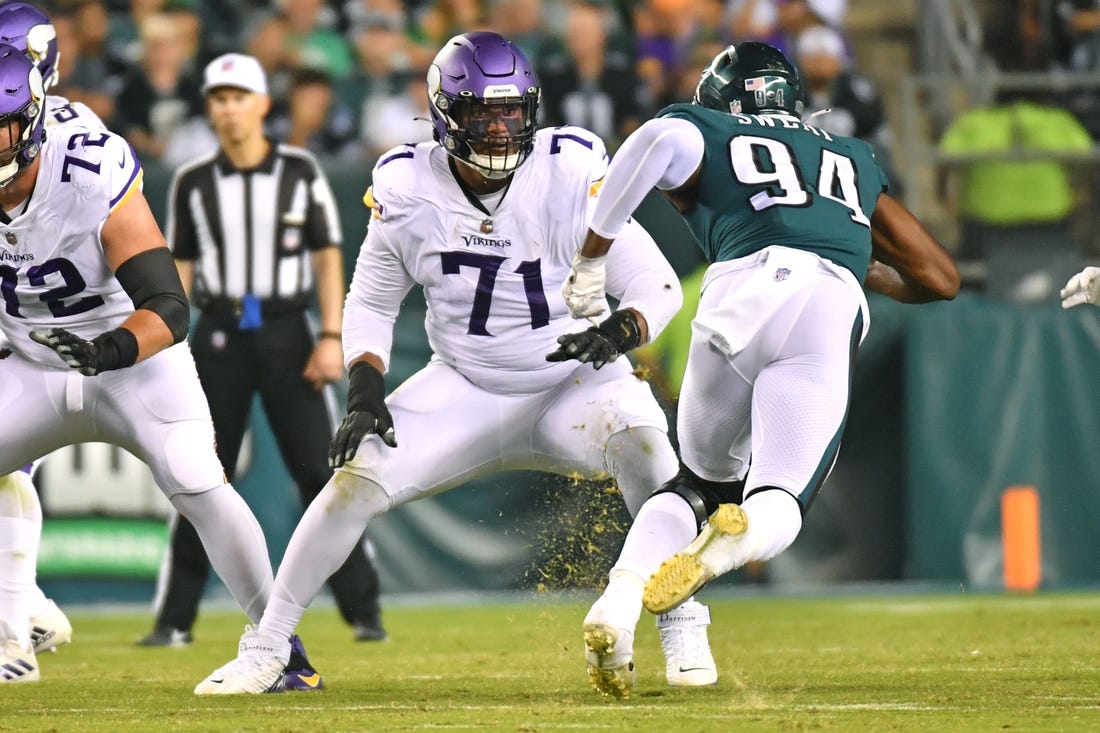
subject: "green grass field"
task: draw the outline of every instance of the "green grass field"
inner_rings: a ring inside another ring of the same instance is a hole
[[[325,691],[228,698],[195,697],[190,691],[208,672],[233,656],[242,624],[235,613],[206,613],[196,628],[197,643],[188,649],[139,649],[132,642],[147,629],[148,616],[72,612],[75,644],[41,658],[42,682],[0,687],[0,731],[304,731],[499,730],[504,731],[627,730],[677,733],[695,731],[1100,731],[1100,594],[1043,594],[1027,597],[961,594],[955,595],[867,595],[820,598],[761,596],[712,600],[711,643],[719,664],[720,683],[707,689],[670,689],[666,684],[653,617],[643,616],[635,646],[638,680],[633,697],[624,701],[600,698],[586,686],[580,626],[587,604],[571,597],[445,607],[387,606],[385,616],[390,641],[356,645],[332,609],[310,610],[301,628],[312,660],[325,677]]]

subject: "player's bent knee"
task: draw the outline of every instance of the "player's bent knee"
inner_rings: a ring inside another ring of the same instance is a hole
[[[373,517],[386,512],[393,506],[394,500],[385,489],[375,480],[358,475],[351,471],[342,468],[336,470],[315,501],[328,512],[348,513],[368,520]]]
[[[169,499],[180,493],[201,493],[227,483],[225,473],[217,457],[214,446],[213,424],[203,420],[186,420],[169,425],[165,437],[160,456],[150,456],[149,464],[158,485]]]
[[[681,497],[691,506],[700,529],[708,517],[723,503],[741,503],[744,489],[744,481],[719,482],[702,479],[681,462],[678,474],[652,494],[674,493]]]
[[[611,435],[606,444],[604,455],[604,463],[608,471],[615,480],[631,515],[635,516],[642,505],[657,486],[676,470],[677,460],[666,433],[658,428],[649,425],[620,431]]]

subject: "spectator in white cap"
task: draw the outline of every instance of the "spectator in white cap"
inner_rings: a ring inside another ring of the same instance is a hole
[[[850,58],[843,39],[837,30],[823,25],[815,25],[803,31],[797,38],[795,57],[802,78],[805,100],[803,119],[815,126],[837,135],[856,137],[873,145],[877,161],[890,178],[891,190],[897,191],[901,187],[891,163],[891,151],[893,136],[886,119],[883,102],[873,83],[868,79],[852,71]]]

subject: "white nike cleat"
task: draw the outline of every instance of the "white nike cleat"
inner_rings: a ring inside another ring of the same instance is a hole
[[[35,682],[40,680],[40,673],[33,647],[29,645],[25,647],[18,641],[10,626],[5,621],[0,621],[0,684]]]
[[[53,601],[49,600],[45,611],[41,614],[30,618],[30,635],[35,654],[41,654],[47,651],[55,652],[60,644],[70,644],[72,636],[72,626],[67,617]]]
[[[666,663],[666,678],[670,686],[703,686],[716,684],[718,675],[715,662],[711,653],[707,636],[707,627],[710,622],[709,607],[690,599],[679,607],[657,617],[657,626]]]
[[[635,679],[635,670],[632,657],[634,633],[633,629],[617,625],[609,612],[610,606],[605,597],[601,596],[586,615],[583,626],[588,680],[592,687],[602,695],[624,698],[630,695]]]
[[[195,687],[194,693],[198,695],[241,694],[257,694],[283,691],[283,671],[290,657],[290,640],[263,635],[254,626],[246,626],[240,642],[237,658],[217,669]]]
[[[649,579],[646,583],[643,595],[643,606],[652,613],[663,614],[681,605],[710,580],[737,567],[738,546],[744,537],[748,527],[747,516],[738,504],[722,504],[710,516],[706,525],[693,542],[683,551],[665,561]]]

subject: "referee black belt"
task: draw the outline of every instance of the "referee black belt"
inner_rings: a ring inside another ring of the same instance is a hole
[[[218,296],[203,298],[197,301],[198,309],[204,313],[227,318],[239,318],[243,312],[243,298]],[[262,315],[271,317],[304,312],[308,306],[308,300],[303,296],[290,298],[281,298],[261,299],[260,303]]]

